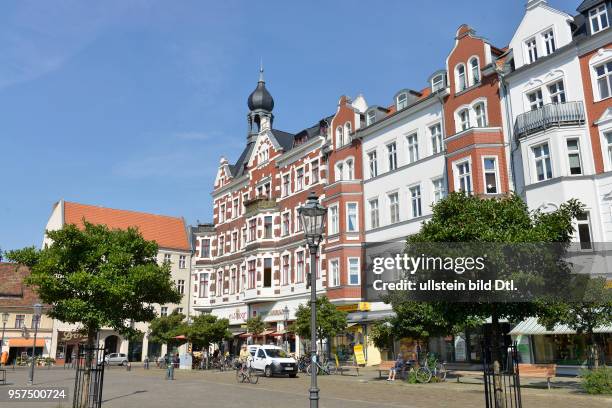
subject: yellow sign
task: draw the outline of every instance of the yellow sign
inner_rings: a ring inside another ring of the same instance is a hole
[[[370,303],[368,302],[361,302],[354,304],[340,305],[336,306],[337,309],[343,311],[347,312],[364,311],[369,311],[370,309]]]
[[[363,349],[363,345],[357,343],[354,347],[354,353],[356,364],[361,365],[365,365],[366,363],[365,357]]]
[[[609,289],[612,289],[612,280],[607,280],[605,284],[605,287]]]

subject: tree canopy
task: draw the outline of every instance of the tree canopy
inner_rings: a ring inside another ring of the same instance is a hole
[[[344,330],[347,326],[347,313],[337,309],[335,305],[331,303],[326,296],[320,296],[316,298],[317,321],[317,329],[316,327],[317,336],[320,340],[336,336]],[[310,324],[311,312],[310,303],[306,303],[298,306],[296,313],[296,320],[294,327],[297,333],[302,337],[306,339],[311,339]]]
[[[63,229],[45,232],[52,243],[40,251],[32,247],[8,252],[7,257],[12,261],[28,266],[32,272],[25,283],[33,286],[42,302],[49,305],[48,315],[64,322],[79,324],[88,335],[88,343],[92,345],[96,332],[103,327],[110,327],[124,335],[134,335],[134,329],[130,327],[130,321],[141,322],[150,321],[156,317],[153,304],[178,303],[182,297],[174,287],[168,265],[158,265],[156,257],[159,248],[156,243],[144,239],[137,229],[131,228],[126,230],[110,229],[105,226],[84,222],[83,230],[74,225],[66,225]]]
[[[170,346],[174,346],[179,345],[187,341],[187,340],[176,339],[176,337],[182,335],[187,336],[187,326],[184,314],[175,311],[167,316],[156,317],[150,322],[149,327],[150,332],[148,337],[150,342],[160,344],[167,344]]]
[[[198,316],[194,317],[186,332],[187,334],[187,338],[193,345],[194,349],[200,349],[205,348],[214,343],[218,343],[225,339],[231,339],[232,336],[228,329],[229,327],[229,323],[228,319],[219,319],[215,316],[210,314],[203,314]]]
[[[256,336],[262,333],[265,329],[265,325],[260,315],[247,319],[246,324],[247,332],[255,335]]]

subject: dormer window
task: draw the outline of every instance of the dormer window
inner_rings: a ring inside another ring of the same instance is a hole
[[[476,84],[480,82],[480,70],[478,58],[474,57],[470,60],[470,65],[472,85]]]
[[[553,30],[552,29],[547,31],[542,34],[544,44],[545,46],[547,56],[548,55],[552,54],[556,49],[555,41],[554,36]]]
[[[375,122],[376,118],[376,111],[372,110],[367,113],[366,120],[366,125],[369,126],[373,124]]]
[[[591,26],[591,30],[592,34],[594,34],[607,28],[609,24],[606,7],[605,3],[599,6],[594,8],[589,11],[589,18]]]
[[[432,91],[435,92],[445,87],[444,74],[439,74],[441,75],[436,75],[432,80]]]
[[[538,58],[536,39],[535,38],[531,38],[525,42],[525,44],[527,51],[529,62],[530,63],[531,63],[535,62]]]
[[[396,107],[398,111],[405,108],[407,105],[407,93],[404,92],[404,93],[399,94],[396,99]]]
[[[466,77],[465,67],[463,64],[459,64],[456,68],[456,92],[460,92],[467,88],[467,84]]]

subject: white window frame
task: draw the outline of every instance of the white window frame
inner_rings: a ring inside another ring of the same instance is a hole
[[[398,190],[387,193],[387,197],[389,213],[389,218],[390,224],[393,224],[399,222],[401,218],[400,214],[399,193]],[[393,205],[392,197],[394,196],[396,199],[395,203],[396,213],[397,213],[395,218],[394,216]]]
[[[341,276],[340,269],[340,258],[334,258],[329,260],[329,272],[330,270],[328,285],[329,283],[329,287],[339,287],[341,282],[340,277]]]
[[[580,143],[580,137],[567,137],[565,140],[565,147],[567,152],[568,168],[568,176],[579,176],[584,174],[584,167],[582,161],[582,153]],[[578,156],[578,160],[580,168],[580,173],[574,174],[571,173],[571,165],[570,154],[576,154],[576,152]],[[576,141],[577,151],[570,151],[567,143],[571,141]]]
[[[593,8],[589,10],[588,17],[592,35],[593,34],[597,33],[609,27],[610,23],[606,3],[593,7]],[[605,18],[605,27],[603,27],[602,20],[603,15]],[[594,26],[596,20],[599,28],[596,30]]]
[[[591,223],[590,211],[586,208],[582,213],[578,215],[576,222],[576,238],[580,244],[582,250],[591,250],[593,247],[593,229]],[[589,239],[588,244],[580,241],[580,225],[585,225],[588,227]],[[586,215],[586,219],[580,219],[582,214]]]
[[[472,194],[474,190],[473,183],[473,169],[471,157],[466,159],[463,159],[453,162],[453,171],[455,183],[455,191],[459,192],[463,191],[467,194]],[[461,190],[461,180],[467,176],[469,180],[468,190]],[[468,164],[469,172],[460,175],[460,166],[466,165],[464,164]]]
[[[438,154],[444,150],[444,145],[442,131],[442,127],[440,122],[434,124],[429,126],[428,129],[430,136],[430,140],[432,148],[432,154]],[[437,133],[433,133],[433,129],[437,129]]]
[[[526,60],[528,64],[529,64],[533,63],[537,61],[539,57],[538,52],[537,40],[535,36],[533,36],[524,41],[525,50],[526,54]]]
[[[305,185],[305,170],[304,166],[301,166],[295,169],[295,191],[301,191],[304,189]],[[298,175],[301,170],[301,182]]]
[[[344,162],[342,161],[338,161],[334,167],[334,180],[335,182],[342,181],[344,178]]]
[[[408,187],[408,191],[410,206],[410,217],[412,219],[421,217],[423,215],[422,194],[422,187],[420,183],[419,184],[415,184]]]
[[[211,252],[211,239],[207,237],[205,238],[201,238],[200,243],[200,257],[206,259],[210,258]],[[204,241],[207,241],[208,243],[208,247],[207,245],[208,252],[207,256],[204,256]]]
[[[456,93],[462,92],[464,90],[468,88],[468,84],[467,71],[465,64],[461,63],[460,63],[456,65],[454,70],[455,74],[455,85]],[[460,68],[463,68],[463,74],[460,73]]]
[[[612,70],[608,68],[608,64],[612,63],[612,59],[608,59],[607,61],[599,62],[592,65],[593,73],[593,89],[596,96],[595,101],[601,101],[612,97]],[[603,96],[600,89],[599,83],[603,78],[604,80],[608,94],[607,96]],[[597,70],[598,67],[603,67],[604,71],[603,75],[598,75]]]
[[[282,213],[281,214],[281,232],[283,237],[289,236],[291,233],[291,213],[290,211],[286,211]],[[287,220],[285,220],[285,216],[287,216]]]
[[[552,159],[551,145],[549,141],[547,140],[530,146],[531,161],[533,165],[533,181],[534,183],[546,181],[551,179],[555,177]],[[548,149],[548,153],[547,157],[542,156],[540,157],[536,157],[535,149],[539,148],[543,148],[544,145],[547,145]],[[538,179],[537,168],[539,160],[543,162],[544,170],[544,178],[541,180]],[[546,171],[546,159],[550,164],[550,172],[551,174],[549,178]]]
[[[405,108],[408,104],[408,96],[407,92],[402,92],[396,96],[396,110],[399,111]]]
[[[350,201],[352,202],[348,202],[345,204],[346,216],[346,232],[358,232],[359,230],[359,207],[358,202],[356,202]],[[350,228],[350,224],[349,220],[351,215],[352,209],[351,211],[350,207],[354,207],[354,216],[355,220],[353,228]]]
[[[339,222],[340,218],[339,213],[339,205],[340,204],[336,203],[329,206],[328,225],[329,235],[337,235],[340,231],[340,226]]]
[[[608,170],[612,169],[612,128],[607,128],[609,129],[602,130],[602,134],[603,140],[605,144],[605,151],[607,158],[607,166],[605,166]]]
[[[556,103],[558,104],[567,102],[567,97],[566,93],[565,84],[563,78],[559,79],[551,82],[546,85],[546,88],[548,92],[550,101],[552,103]],[[553,98],[557,98],[557,101],[554,101]],[[554,92],[552,89],[554,86]],[[561,84],[561,87],[558,86]]]
[[[352,131],[352,126],[351,122],[346,122],[344,125],[344,138],[343,145],[348,145],[350,142],[350,135]]]
[[[481,157],[481,161],[483,181],[483,193],[486,195],[495,195],[500,194],[501,188],[500,182],[499,163],[499,159],[497,155],[487,155]],[[494,167],[493,171],[495,176],[496,192],[492,193],[487,192],[487,184],[486,175],[491,172],[491,170],[487,170],[485,166],[485,160],[490,159],[494,160]]]
[[[367,153],[368,159],[369,172],[370,178],[373,178],[378,176],[378,171],[377,154],[377,150],[373,150]]]
[[[281,256],[281,261],[280,259],[281,265],[280,264],[281,269],[281,285],[287,285],[290,283],[291,267],[291,255],[290,253],[286,253]],[[285,259],[287,259],[287,263],[285,265]]]
[[[345,160],[345,164],[344,166],[346,170],[346,177],[343,177],[343,180],[354,180],[355,178],[355,171],[354,160],[352,157]]]
[[[408,164],[416,162],[419,160],[419,147],[418,132],[407,134],[406,138],[406,142],[407,150],[406,148],[407,160]]]
[[[295,256],[295,272],[296,270],[295,277],[295,282],[298,283],[303,283],[305,279],[305,272],[306,254],[304,250],[297,250]],[[301,264],[301,269],[297,267],[300,265],[298,261],[300,257],[301,254],[302,263]]]
[[[226,211],[226,207],[225,203],[219,205],[219,212],[218,216],[219,220],[219,223],[223,223],[225,221]]]
[[[544,99],[542,89],[543,88],[539,87],[529,91],[525,93],[528,109],[532,111],[542,108],[544,104]],[[533,95],[535,95],[535,98],[532,102],[531,97]]]
[[[350,286],[355,286],[360,285],[361,278],[360,273],[360,258],[358,257],[347,257],[347,284]],[[351,260],[356,260],[357,262],[357,283],[352,283],[351,281],[352,271],[351,264]]]
[[[471,128],[470,111],[470,110],[468,106],[464,106],[457,110],[456,116],[457,132],[461,132],[467,130]],[[462,115],[462,113],[465,113],[465,120],[463,120]]]
[[[435,75],[432,79],[431,85],[432,89],[432,92],[435,92],[441,89],[445,89],[445,82],[444,75],[445,74],[441,73],[437,75]],[[440,78],[439,79],[439,80],[436,79]]]
[[[483,101],[478,101],[473,104],[472,109],[474,113],[476,127],[483,128],[488,126],[487,110],[487,106],[485,102]],[[482,110],[481,115],[478,114],[478,110],[476,109],[480,106]]]
[[[470,86],[473,86],[480,83],[482,79],[481,77],[479,56],[473,56],[468,59],[469,72]],[[476,61],[476,67],[472,66],[474,61]]]
[[[392,142],[386,144],[387,154],[387,159],[388,171],[393,171],[397,169],[398,168],[397,155],[397,145],[396,141],[392,141]],[[389,149],[393,146],[393,150]]]
[[[319,159],[315,159],[310,162],[310,180],[309,185],[312,185],[320,182],[320,163]]]
[[[178,265],[179,269],[185,269],[186,267],[186,255],[179,255],[179,261]]]
[[[441,176],[431,180],[432,186],[432,192],[433,202],[434,204],[438,202],[443,199],[446,195],[445,181],[443,176]],[[437,187],[438,181],[440,186],[439,190]]]
[[[376,112],[375,110],[371,110],[367,112],[366,119],[366,126],[369,126],[375,123],[376,121]]]
[[[378,197],[375,197],[368,200],[370,219],[370,228],[373,229],[378,228],[380,225],[380,210],[379,201]],[[375,203],[375,206],[372,205],[372,203]],[[373,221],[376,220],[376,222]]]
[[[291,176],[290,172],[285,174],[284,173],[281,177],[282,187],[281,186],[283,197],[288,197],[291,193]],[[287,181],[287,183],[284,182]]]
[[[343,146],[344,137],[343,134],[343,127],[341,126],[337,126],[336,131],[336,148],[339,148]]]
[[[552,27],[543,31],[541,34],[542,41],[544,45],[544,50],[546,51],[546,55],[550,55],[556,51],[556,40],[554,31]]]

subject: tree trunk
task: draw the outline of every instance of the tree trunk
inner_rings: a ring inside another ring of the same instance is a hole
[[[493,309],[491,328],[491,361],[493,365],[493,380],[494,396],[496,403],[496,408],[505,408],[505,399],[503,393],[503,385],[501,369],[502,365],[501,358],[501,354],[499,338],[500,334],[499,317],[494,307]]]
[[[589,359],[591,359],[593,363],[592,368],[596,370],[599,368],[599,357],[598,348],[595,342],[593,328],[589,327],[587,330],[587,340],[589,352]]]
[[[85,370],[82,375],[83,375],[83,379],[80,385],[82,387],[81,394],[80,408],[87,408],[88,404],[91,387],[91,370],[93,362],[94,350],[94,344],[96,336],[96,330],[89,328],[88,333],[87,342],[85,352]],[[77,359],[81,358],[77,354]]]

